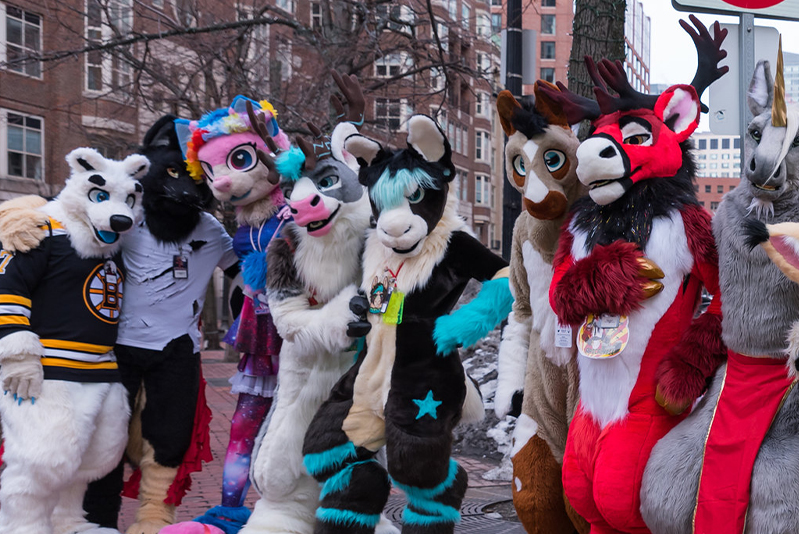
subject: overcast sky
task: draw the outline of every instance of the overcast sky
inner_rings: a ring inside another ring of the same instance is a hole
[[[644,6],[644,12],[652,19],[650,83],[664,83],[668,84],[687,83],[692,79],[696,68],[696,53],[691,39],[678,24],[680,18],[687,18],[690,13],[678,12],[673,8],[670,0],[641,0]],[[784,51],[799,53],[799,22],[780,21],[771,19],[755,18],[755,24],[759,26],[772,26],[782,33]],[[699,18],[708,26],[718,19],[721,23],[738,23],[738,17],[698,14]]]

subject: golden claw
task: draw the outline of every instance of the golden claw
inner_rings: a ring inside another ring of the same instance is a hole
[[[665,275],[661,268],[655,263],[651,260],[647,258],[643,257],[639,257],[637,260],[639,264],[639,275],[647,278],[654,279],[659,279],[664,277]]]
[[[664,286],[661,282],[651,280],[642,283],[642,289],[644,294],[644,298],[648,299],[656,295],[661,292]]]

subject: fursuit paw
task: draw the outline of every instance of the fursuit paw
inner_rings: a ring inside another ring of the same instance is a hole
[[[231,507],[219,505],[210,509],[204,514],[194,519],[193,522],[199,523],[216,527],[226,534],[236,534],[242,529],[248,520],[251,514],[250,510],[245,507]]]
[[[19,252],[24,253],[36,248],[45,237],[46,231],[42,226],[46,225],[49,220],[48,216],[38,209],[47,203],[46,199],[33,195],[16,198],[5,202],[0,205],[0,241],[4,249],[11,252]]]
[[[662,283],[657,280],[665,275],[654,262],[643,257],[638,247],[631,242],[617,241],[606,246],[596,246],[590,255],[576,262],[563,276],[554,291],[554,307],[561,324],[580,324],[588,314],[601,314],[626,315],[639,308],[642,301],[659,293],[663,288]]]
[[[369,309],[369,303],[363,290],[358,290],[358,294],[350,299],[349,304],[350,311],[357,317],[357,320],[348,323],[347,336],[354,338],[365,337],[371,329],[371,325],[368,321],[366,315]]]
[[[21,405],[23,401],[30,399],[32,403],[35,403],[35,398],[39,397],[42,391],[43,375],[43,369],[38,355],[33,357],[24,357],[18,360],[12,360],[8,359],[3,361],[0,367],[0,377],[5,395],[13,395],[15,401]]]
[[[126,530],[126,534],[157,534],[164,528],[171,525],[168,521],[154,520],[145,520],[137,522],[132,525]]]

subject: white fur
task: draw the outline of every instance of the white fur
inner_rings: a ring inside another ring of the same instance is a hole
[[[620,182],[612,182],[610,184],[590,190],[589,195],[594,202],[599,205],[605,205],[609,204],[622,196],[625,191]]]
[[[748,95],[760,108],[764,108],[768,105],[769,97],[768,84],[765,73],[765,67],[763,62],[758,62],[755,72],[753,75],[748,93]],[[758,115],[759,113],[752,113]]]
[[[623,158],[612,141],[602,137],[592,137],[582,142],[577,150],[578,163],[576,173],[580,182],[589,187],[594,183],[606,180],[616,180],[622,178],[625,174],[625,168]],[[589,195],[597,204],[604,205],[609,204],[624,194],[624,188],[617,181],[612,183],[589,190]],[[601,157],[600,153],[607,148],[612,148],[616,154],[610,158]]]
[[[427,236],[428,230],[427,222],[420,216],[412,213],[408,199],[403,199],[402,204],[395,208],[382,211],[378,217],[376,233],[382,245],[389,249],[406,250],[416,247],[408,252],[401,255],[404,257],[416,256],[421,253],[424,248],[424,242]]]
[[[517,419],[515,428],[512,437],[512,446],[510,456],[512,458],[536,435],[538,426],[537,422],[525,414],[521,414]]]
[[[445,150],[445,140],[444,136],[434,121],[430,117],[423,115],[415,115],[408,120],[408,130],[407,143],[420,153],[425,160],[429,162],[434,162],[439,160],[444,156]]]
[[[0,415],[5,443],[4,459],[6,467],[0,478],[0,534],[61,534],[88,531],[95,526],[85,522],[82,506],[83,493],[88,482],[102,477],[119,463],[126,443],[129,412],[126,390],[121,383],[83,383],[46,380],[42,394],[35,404],[27,403],[18,406],[11,396],[0,396]]]
[[[466,389],[466,394],[462,410],[460,423],[465,424],[473,424],[482,421],[485,417],[485,410],[482,397],[478,388],[468,376],[464,374]]]
[[[665,287],[659,294],[643,302],[643,307],[629,315],[629,338],[628,345],[621,354],[611,359],[597,360],[580,356],[578,360],[580,372],[580,391],[582,406],[602,428],[627,416],[629,398],[638,377],[641,363],[654,327],[671,305],[682,285],[684,276],[690,273],[693,266],[693,257],[687,246],[684,226],[680,213],[674,210],[669,218],[659,217],[654,220],[651,234],[644,255],[661,267],[666,276],[661,281]],[[572,227],[574,238],[572,253],[577,261],[586,256],[584,232],[575,232]]]
[[[353,134],[346,138],[344,144],[344,149],[354,157],[363,159],[368,166],[377,154],[382,148],[380,144],[373,140],[359,134]]]
[[[331,151],[334,159],[343,162],[357,174],[360,168],[354,156],[345,150],[344,146],[347,138],[353,135],[357,135],[358,131],[355,125],[349,122],[342,122],[335,127],[331,135]]]
[[[522,244],[522,257],[524,266],[527,273],[531,308],[533,312],[533,328],[540,333],[539,343],[546,356],[557,365],[564,366],[573,358],[576,351],[576,347],[565,348],[555,347],[555,332],[558,323],[556,313],[552,310],[549,298],[549,289],[552,277],[552,266],[548,263],[542,257],[528,241]]]
[[[773,204],[770,200],[753,197],[747,209],[747,216],[751,215],[753,211],[757,219],[766,220],[774,216],[774,209]]]
[[[69,153],[66,158],[71,168],[72,173],[64,188],[57,198],[43,207],[41,210],[64,225],[72,245],[80,257],[106,257],[118,252],[121,240],[117,239],[115,243],[109,244],[100,241],[94,231],[112,231],[110,219],[114,214],[129,217],[135,225],[142,217],[141,192],[136,190],[137,180],[149,170],[149,161],[142,155],[132,155],[121,161],[110,160],[105,158],[96,151],[88,148],[78,148]],[[110,195],[109,200],[102,202],[94,202],[88,197],[92,189],[101,189]],[[102,176],[106,182],[102,187],[88,181],[89,177],[96,174]],[[95,170],[86,170],[79,162],[79,158],[87,161]],[[132,209],[125,203],[131,194],[136,201]]]
[[[549,192],[549,188],[537,177],[533,171],[533,166],[532,162],[536,155],[539,149],[539,145],[534,141],[530,139],[525,142],[522,148],[525,157],[528,170],[525,180],[523,195],[533,202],[538,203],[542,202]]]
[[[494,399],[494,411],[498,418],[504,418],[510,411],[514,392],[523,391],[524,387],[531,325],[531,320],[529,316],[518,320],[514,311],[508,317],[508,324],[504,328],[498,354],[498,367],[497,388]]]
[[[22,330],[5,336],[0,343],[0,366],[7,361],[19,361],[31,356],[40,357],[44,355],[44,348],[39,339],[39,336],[33,332],[28,330]]]

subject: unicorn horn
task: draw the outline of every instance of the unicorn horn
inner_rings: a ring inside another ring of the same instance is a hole
[[[785,98],[785,85],[783,71],[783,64],[782,41],[780,34],[778,53],[776,72],[773,93],[772,116],[772,125],[775,127],[787,127],[787,106]]]

